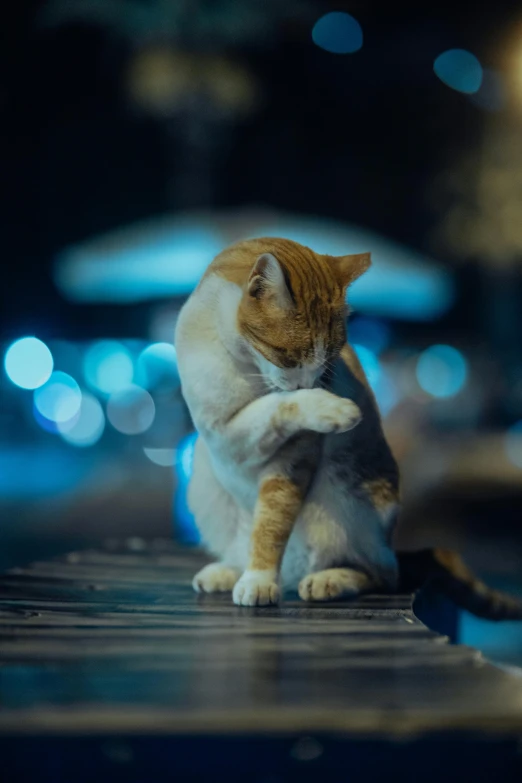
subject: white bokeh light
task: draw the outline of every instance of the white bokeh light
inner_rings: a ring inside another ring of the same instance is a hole
[[[155,418],[155,404],[150,394],[144,389],[132,383],[126,388],[111,395],[107,404],[107,417],[113,427],[123,434],[134,435],[142,433],[149,429]]]
[[[179,376],[177,366],[177,359],[174,345],[166,342],[158,342],[150,345],[141,352],[136,363],[136,382],[140,385],[148,389],[160,386],[169,386],[171,387],[179,385]]]
[[[80,388],[76,381],[69,374],[59,371],[52,373],[48,381],[34,392],[34,404],[39,413],[46,419],[57,424],[68,422],[78,414],[81,405],[82,395]]]
[[[176,453],[174,448],[164,448],[144,447],[143,450],[148,459],[157,465],[164,467],[169,467],[174,465]]]
[[[84,363],[84,372],[85,378],[90,387],[104,394],[111,394],[127,388],[133,382],[134,372],[134,365],[131,353],[122,343],[112,340],[102,340],[91,345],[85,354]]]
[[[57,425],[58,430],[63,439],[70,444],[80,447],[86,447],[91,446],[98,442],[102,435],[105,427],[105,415],[102,407],[99,401],[93,395],[83,392],[79,414],[70,422],[65,422]]]
[[[35,337],[24,337],[14,342],[8,349],[5,355],[4,362],[5,371],[11,382],[22,388],[34,390],[42,386],[50,377],[53,370],[53,358],[51,352],[45,343]]]

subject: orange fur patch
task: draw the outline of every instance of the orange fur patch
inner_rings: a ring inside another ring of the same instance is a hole
[[[371,499],[374,506],[377,510],[385,510],[391,505],[399,502],[399,498],[398,493],[389,480],[384,478],[379,478],[363,483],[362,486]]]
[[[277,238],[264,238],[240,242],[219,254],[209,267],[205,275],[216,274],[241,287],[244,293],[238,310],[238,330],[267,360],[280,367],[294,367],[313,360],[316,346],[321,345],[330,359],[338,355],[345,341],[345,292],[348,285],[368,268],[370,261],[369,253],[337,257],[314,253],[311,249],[289,240]],[[246,289],[250,275],[258,257],[266,253],[274,255],[281,267],[289,289],[292,306],[285,308],[272,296],[251,296]]]
[[[260,570],[279,568],[287,542],[303,501],[303,494],[301,489],[286,477],[280,476],[274,476],[263,481],[260,488],[254,516],[254,527],[252,535],[252,545],[249,569]]]

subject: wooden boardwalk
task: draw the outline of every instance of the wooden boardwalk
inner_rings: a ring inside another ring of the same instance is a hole
[[[136,770],[134,742],[142,742],[142,760],[151,754],[148,781],[171,779],[153,771],[160,757],[151,744],[167,736],[194,781],[215,752],[231,748],[222,765],[235,760],[231,741],[251,743],[249,754],[258,752],[260,768],[278,752],[292,764],[326,762],[324,748],[330,747],[330,760],[349,742],[352,749],[372,746],[366,764],[387,753],[399,754],[438,741],[437,759],[440,764],[456,742],[473,749],[473,763],[485,774],[488,759],[508,765],[501,780],[522,779],[518,739],[522,734],[522,678],[486,663],[476,650],[453,645],[427,628],[413,615],[410,596],[369,596],[352,603],[312,606],[290,599],[277,608],[251,609],[234,607],[228,596],[197,596],[190,587],[190,579],[203,560],[199,553],[177,549],[165,541],[146,546],[138,540],[126,546],[71,554],[59,560],[14,569],[0,578],[0,751],[13,769],[5,783],[26,779],[53,757],[52,747],[63,760],[78,741],[93,743],[89,759],[104,757],[89,773],[101,781],[103,764],[117,764],[121,779],[145,779],[122,776],[122,769]],[[77,777],[60,777],[55,769],[49,780],[85,780],[77,769]],[[255,743],[271,742],[264,751]],[[429,769],[421,779],[432,780]]]

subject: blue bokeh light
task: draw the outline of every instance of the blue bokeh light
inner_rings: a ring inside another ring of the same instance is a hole
[[[139,356],[136,365],[136,382],[140,385],[148,389],[154,388],[158,386],[166,386],[171,387],[179,385],[179,378],[177,366],[176,352],[173,344],[163,342],[159,342],[151,345],[144,349]]]
[[[89,386],[95,390],[104,394],[112,394],[125,388],[132,383],[134,375],[134,365],[132,356],[126,347],[118,341],[112,340],[103,340],[92,344],[86,352],[84,360],[84,375]]]
[[[461,391],[465,384],[468,372],[466,359],[458,350],[448,345],[434,345],[423,352],[418,359],[416,367],[416,374],[419,385],[427,393],[438,398],[447,398],[455,395]]]
[[[492,69],[484,68],[482,83],[479,90],[470,96],[470,101],[477,106],[489,112],[499,112],[505,107],[507,99],[505,85],[503,79],[502,74]]]
[[[452,49],[442,53],[435,59],[433,67],[435,73],[442,82],[453,89],[460,92],[468,94],[476,93],[481,87],[483,76],[483,70],[479,61],[471,52],[461,49]]]
[[[517,467],[522,468],[522,420],[520,420],[511,427],[506,433],[504,441],[504,447],[509,460]]]
[[[333,11],[326,14],[319,19],[315,24],[312,30],[312,38],[314,43],[321,48],[331,53],[338,54],[344,54],[353,53],[361,49],[363,42],[363,34],[361,26],[355,18],[346,12]]]
[[[109,398],[107,405],[107,417],[113,427],[118,431],[127,435],[136,435],[147,431],[151,426],[155,417],[155,406],[153,398],[146,390],[134,384],[130,384],[126,388],[112,394]]]
[[[200,534],[191,511],[188,507],[187,498],[188,484],[192,474],[195,444],[197,439],[197,432],[188,435],[179,442],[175,454],[175,470],[177,481],[177,488],[174,501],[174,511],[175,531],[177,539],[184,543],[191,544],[197,544],[200,540]]]
[[[50,349],[38,338],[30,336],[22,338],[14,342],[8,349],[4,358],[4,365],[6,373],[12,383],[22,388],[33,390],[38,388],[48,381],[53,370],[54,363]]]
[[[69,444],[80,447],[86,447],[91,446],[98,442],[102,435],[105,427],[105,414],[99,401],[93,395],[83,392],[79,413],[71,422],[58,423],[57,428],[63,439]]]
[[[80,388],[76,381],[69,374],[59,371],[54,371],[45,384],[34,391],[34,404],[38,412],[46,419],[52,422],[61,423],[67,422],[74,418],[80,410],[82,395]]]
[[[390,376],[388,372],[382,371],[377,382],[373,388],[378,407],[382,416],[386,417],[399,401],[401,396],[397,387],[393,380]]]
[[[143,447],[144,453],[151,462],[162,467],[171,467],[175,462],[176,454],[173,448]]]
[[[378,358],[375,353],[365,346],[353,343],[352,346],[362,366],[371,388],[375,390],[381,376],[381,366]]]

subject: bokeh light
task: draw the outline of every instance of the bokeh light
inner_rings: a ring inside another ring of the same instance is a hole
[[[144,454],[148,457],[149,460],[158,465],[164,467],[169,467],[174,465],[176,451],[172,448],[163,448],[143,447]]]
[[[37,424],[45,431],[56,435],[59,431],[58,424],[54,421],[48,419],[40,413],[35,404],[33,398],[33,408],[32,410],[34,418]],[[78,412],[70,421],[71,425],[79,415]]]
[[[135,379],[138,384],[148,389],[154,388],[160,386],[167,386],[171,387],[179,385],[179,378],[177,366],[176,352],[173,344],[165,342],[159,342],[151,345],[144,349],[139,356],[136,365],[136,372]]]
[[[74,418],[80,410],[82,395],[79,385],[69,374],[59,371],[54,371],[45,384],[34,391],[34,405],[38,412],[46,419],[52,422],[61,423],[67,422]]]
[[[188,506],[187,498],[188,486],[192,473],[195,446],[198,434],[194,432],[186,436],[178,443],[175,453],[175,468],[178,485],[175,495],[174,504],[175,531],[177,539],[186,544],[197,544],[200,540],[200,535],[193,516]]]
[[[102,340],[91,345],[86,352],[84,360],[84,373],[87,383],[94,389],[105,394],[111,394],[124,389],[132,383],[134,374],[134,365],[132,357],[127,348],[118,341],[110,340]]]
[[[35,337],[24,337],[13,343],[8,349],[5,355],[4,362],[5,371],[12,383],[22,388],[31,390],[39,388],[50,378],[54,364],[52,355],[50,350],[42,341]]]
[[[506,104],[506,90],[502,75],[498,72],[492,69],[484,69],[482,82],[479,90],[470,96],[470,101],[477,106],[489,112],[497,112],[502,110]]]
[[[362,29],[359,23],[354,17],[347,13],[334,11],[326,14],[319,19],[315,24],[312,30],[312,38],[315,44],[321,48],[331,53],[338,54],[344,54],[353,53],[361,49],[363,42],[363,34]]]
[[[382,416],[386,417],[397,404],[401,397],[397,384],[393,380],[389,373],[382,368],[379,377],[373,388],[378,407]]]
[[[114,428],[123,434],[134,435],[142,433],[149,429],[155,418],[155,404],[150,394],[144,389],[132,383],[126,388],[111,395],[107,404],[107,417]]]
[[[429,394],[438,398],[445,398],[453,396],[460,392],[466,382],[467,374],[467,362],[461,353],[456,349],[447,345],[434,345],[423,352],[417,361],[416,370],[417,381],[422,389]]]
[[[483,76],[483,72],[482,67],[479,61],[471,52],[461,49],[451,49],[441,54],[435,59],[433,67],[435,73],[442,82],[453,89],[460,92],[470,94],[476,93],[481,87]]]
[[[504,445],[506,453],[510,461],[516,466],[522,469],[522,420],[520,420],[507,431],[504,441]]]
[[[367,377],[370,386],[375,390],[381,375],[381,367],[378,358],[375,353],[365,346],[354,343],[352,345]]]
[[[105,415],[102,407],[99,401],[93,396],[84,392],[82,395],[80,409],[77,416],[70,422],[58,423],[57,427],[60,434],[65,441],[75,446],[82,447],[86,447],[91,446],[98,442],[102,435],[105,427]]]
[[[192,471],[195,445],[197,438],[197,433],[195,432],[184,437],[178,444],[176,450],[176,469],[179,480],[189,481],[192,474]]]

